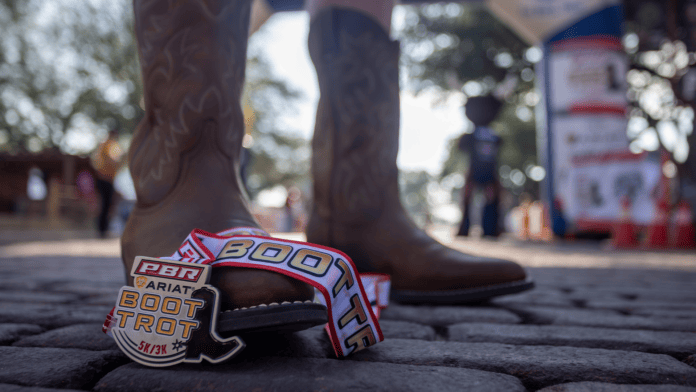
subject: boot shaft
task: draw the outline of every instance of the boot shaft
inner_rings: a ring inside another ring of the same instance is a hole
[[[390,40],[388,34],[371,18],[359,12],[345,9],[330,8],[316,16],[310,27],[309,40],[309,51],[317,71],[320,90],[320,98],[313,143],[313,159],[312,168],[314,177],[315,209],[322,218],[357,224],[376,218],[394,199],[398,205],[398,172],[396,164],[399,132],[399,80],[398,75],[399,43]]]
[[[233,173],[238,173],[238,162],[244,130],[243,114],[239,103],[244,79],[251,0],[211,1],[197,0],[171,1],[134,1],[135,22],[144,86],[145,115],[135,132],[129,155],[129,163],[140,205],[149,205],[158,202],[171,192],[180,176],[182,155],[195,146],[203,144],[212,146],[210,154],[221,154],[226,158]]]

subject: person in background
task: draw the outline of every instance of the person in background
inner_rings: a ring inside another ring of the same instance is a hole
[[[298,226],[300,226],[299,222],[302,208],[301,192],[296,186],[292,186],[287,189],[287,196],[285,206],[285,216],[282,231],[285,232],[294,232]]]
[[[492,96],[470,97],[465,106],[465,113],[468,119],[474,123],[475,127],[474,132],[465,134],[460,138],[458,148],[469,155],[470,162],[465,184],[462,209],[463,217],[457,236],[467,236],[470,228],[470,206],[473,193],[475,189],[483,189],[486,201],[482,217],[483,235],[497,237],[500,231],[498,227],[501,186],[498,178],[497,169],[498,153],[503,140],[488,126],[497,115],[501,107],[501,101]]]
[[[96,173],[96,188],[101,198],[101,210],[98,219],[97,228],[101,238],[106,238],[109,224],[109,213],[113,199],[114,189],[114,178],[121,167],[123,163],[123,151],[118,142],[118,129],[110,130],[107,138],[96,150],[92,156],[92,164]]]

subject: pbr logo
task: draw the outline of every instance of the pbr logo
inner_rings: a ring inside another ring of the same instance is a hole
[[[218,363],[231,358],[241,351],[245,345],[240,338],[234,337],[225,339],[219,336],[215,329],[219,307],[219,293],[216,288],[208,284],[211,266],[144,257],[137,257],[131,272],[136,287],[125,286],[121,288],[113,315],[114,319],[111,333],[117,344],[128,357],[141,364],[153,367],[171,366],[180,363],[200,363],[204,359],[212,363]]]

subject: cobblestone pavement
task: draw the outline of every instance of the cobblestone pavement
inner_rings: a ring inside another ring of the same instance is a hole
[[[475,306],[409,306],[392,304],[383,314],[381,323],[386,341],[343,360],[336,360],[323,330],[318,328],[287,336],[250,337],[241,356],[223,365],[183,365],[166,369],[151,369],[130,362],[99,327],[113,305],[124,275],[118,256],[118,240],[61,239],[53,241],[10,243],[0,247],[0,391],[92,390],[96,391],[211,390],[352,390],[527,391],[696,391],[696,253],[676,252],[618,252],[587,244],[535,244],[512,241],[457,240],[450,245],[479,254],[509,258],[526,265],[538,284],[536,290]],[[448,242],[447,234],[438,233],[441,239]]]

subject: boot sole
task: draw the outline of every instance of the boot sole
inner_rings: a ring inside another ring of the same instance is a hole
[[[327,307],[321,304],[311,303],[275,305],[250,309],[238,310],[221,312],[218,316],[218,332],[224,336],[273,332],[294,332],[304,330],[319,325],[326,324],[328,320]]]
[[[536,286],[531,279],[524,280],[476,288],[460,290],[438,291],[430,291],[392,290],[390,298],[392,301],[405,304],[430,304],[434,305],[443,304],[467,304],[483,302],[494,297],[513,294],[532,289]]]

